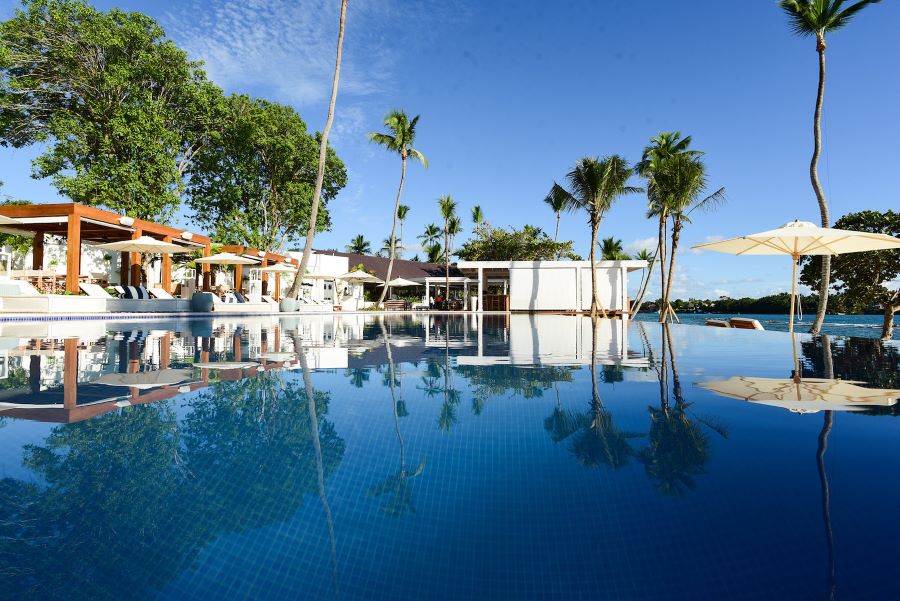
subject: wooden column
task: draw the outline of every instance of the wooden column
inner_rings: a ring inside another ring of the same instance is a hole
[[[132,252],[130,255],[130,285],[137,287],[141,286],[141,253]],[[142,231],[136,228],[131,235],[133,240],[138,238],[142,235]]]
[[[281,274],[277,272],[275,274],[275,289],[273,293],[273,297],[276,301],[280,300],[281,280]]]
[[[171,344],[171,333],[168,333],[160,338],[160,365],[161,369],[166,369],[170,366]]]
[[[38,232],[34,234],[32,249],[32,269],[37,270],[43,270],[44,252],[44,233]]]
[[[238,264],[239,265],[234,265],[234,290],[241,292],[242,270],[243,266]]]
[[[171,254],[166,254],[162,254],[161,277],[161,287],[167,292],[172,293],[172,258]],[[172,236],[163,236],[163,241],[170,243],[172,242]]]
[[[79,283],[81,248],[81,220],[80,215],[74,214],[68,215],[67,240],[66,277],[66,291],[75,294],[79,294]]]
[[[202,282],[202,291],[210,291],[211,287],[211,278],[210,265],[203,262],[201,269],[203,275]],[[202,254],[204,258],[210,256],[210,246],[208,245],[203,248]]]
[[[130,276],[129,269],[130,271],[130,253],[126,252],[120,252],[120,285],[124,286],[129,284]]]
[[[262,283],[261,285],[262,295],[268,295],[268,281],[270,276],[271,275],[265,272],[261,272],[262,276]],[[268,266],[268,262],[267,257],[263,257],[261,265],[261,268],[264,268]]]

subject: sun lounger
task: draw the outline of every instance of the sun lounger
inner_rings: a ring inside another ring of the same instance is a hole
[[[267,303],[272,304],[278,305],[279,303],[272,296],[268,295],[262,295],[262,300]]]
[[[730,318],[729,323],[732,328],[758,330],[765,330],[758,320],[749,318]]]
[[[170,300],[175,298],[175,297],[163,289],[158,287],[150,288],[148,290],[151,296],[157,299],[161,299]]]
[[[103,287],[97,284],[85,283],[81,282],[79,285],[80,289],[88,296],[96,298],[113,298]]]
[[[708,326],[724,328],[730,328],[731,326],[727,320],[715,319],[708,319],[705,321],[705,325]]]

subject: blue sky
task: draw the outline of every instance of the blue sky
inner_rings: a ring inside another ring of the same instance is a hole
[[[635,162],[649,137],[667,129],[693,135],[695,147],[705,152],[712,187],[726,186],[729,202],[715,213],[697,216],[685,231],[675,295],[701,297],[757,295],[789,289],[789,261],[776,258],[743,258],[688,251],[691,244],[775,227],[795,218],[815,221],[819,212],[808,179],[812,114],[817,72],[814,41],[792,35],[775,1],[724,2],[720,0],[564,2],[463,2],[370,0],[351,2],[347,23],[344,70],[331,142],[348,166],[349,184],[330,206],[334,229],[317,237],[317,248],[342,247],[358,232],[377,245],[389,234],[391,209],[399,176],[399,160],[367,142],[364,133],[379,129],[384,112],[396,107],[421,116],[416,146],[430,159],[429,170],[411,164],[403,199],[411,208],[405,231],[409,244],[428,222],[437,221],[436,197],[448,193],[457,198],[469,232],[468,209],[479,203],[492,225],[536,224],[553,233],[554,217],[540,200],[580,156],[618,153]],[[337,0],[199,1],[97,1],[94,5],[144,11],[159,20],[173,40],[205,64],[210,77],[227,91],[247,93],[294,105],[313,130],[324,124],[337,28]],[[900,208],[900,178],[895,151],[900,134],[900,61],[893,41],[900,21],[900,2],[885,2],[866,9],[848,28],[830,34],[824,128],[825,150],[819,170],[835,218],[853,210]],[[621,199],[601,226],[601,235],[621,238],[629,249],[652,247],[656,225],[644,219],[645,199],[635,196]],[[0,179],[5,182],[3,193],[40,202],[57,199],[49,182],[30,180],[30,160],[38,151],[0,149]],[[577,251],[586,256],[590,232],[581,214],[564,215],[560,236],[575,241]],[[19,3],[0,0],[0,18],[8,17]]]

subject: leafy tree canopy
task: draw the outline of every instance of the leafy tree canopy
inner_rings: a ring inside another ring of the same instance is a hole
[[[0,23],[0,144],[18,148],[40,143],[44,150],[33,162],[33,178],[50,178],[60,193],[79,203],[103,206],[141,218],[165,220],[178,206],[186,168],[207,143],[222,92],[206,79],[204,72],[170,41],[156,21],[143,14],[118,10],[98,11],[81,0],[26,0],[10,20]]]
[[[305,123],[292,107],[239,95],[232,95],[225,100],[221,128],[208,148],[198,156],[190,170],[188,204],[194,210],[196,221],[225,243],[249,245],[260,249],[281,250],[293,234],[306,229],[310,215],[318,161],[319,136],[309,134]],[[333,150],[329,148],[322,194],[323,208],[318,212],[317,225],[320,232],[331,225],[325,206],[346,183],[346,169]]]
[[[900,249],[864,253],[863,257],[857,254],[836,255],[831,259],[832,279],[832,289],[843,295],[845,305],[851,312],[861,311],[876,304],[887,305],[900,305],[900,287],[895,283],[900,274]],[[845,215],[835,222],[834,228],[900,236],[900,212],[862,211]],[[808,257],[804,259],[800,282],[816,290],[821,276],[821,257]]]
[[[540,228],[526,224],[520,229],[513,228],[505,229],[492,227],[487,221],[475,228],[473,237],[465,242],[455,254],[462,260],[481,261],[496,260],[500,261],[523,260],[555,260],[559,257],[580,261],[580,257],[573,252],[573,241],[556,242]]]

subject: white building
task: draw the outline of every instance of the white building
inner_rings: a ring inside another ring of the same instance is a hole
[[[456,266],[472,284],[477,286],[478,307],[488,310],[496,307],[495,296],[501,297],[500,301],[506,303],[507,310],[514,312],[563,311],[568,312],[589,311],[591,306],[591,266],[589,261],[459,261]],[[647,262],[638,260],[621,261],[597,261],[597,286],[600,303],[606,311],[620,314],[630,312],[630,300],[628,296],[628,273],[647,268]],[[493,288],[501,294],[488,294],[488,288]],[[438,277],[434,283],[440,283]]]

